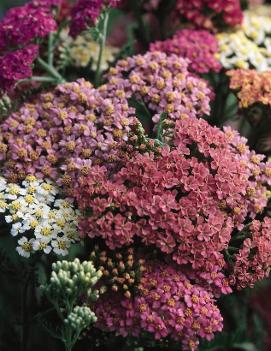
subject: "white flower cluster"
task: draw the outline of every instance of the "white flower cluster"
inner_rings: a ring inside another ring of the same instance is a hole
[[[247,10],[244,15],[244,19],[242,25],[237,30],[233,31],[218,33],[216,37],[217,37],[219,48],[219,52],[217,56],[224,68],[229,69],[237,68],[246,69],[253,68],[259,71],[266,71],[271,65],[271,18],[265,16],[257,15]]]
[[[87,32],[82,33],[74,39],[70,37],[66,31],[62,31],[61,35],[62,43],[59,48],[60,54],[60,61],[64,62],[68,62],[78,67],[88,67],[94,71],[97,69],[100,48],[98,43],[93,40],[91,34]],[[101,70],[104,71],[109,68],[109,63],[114,62],[119,49],[110,45],[106,45],[104,49],[104,53],[102,59],[101,66]]]
[[[32,176],[28,176],[20,185],[7,182],[5,178],[0,177],[0,211],[5,217],[5,221],[11,224],[11,234],[14,236],[25,234],[18,241],[19,246],[17,248],[18,253],[25,257],[30,257],[31,252],[40,251],[49,254],[52,250],[59,255],[66,255],[71,244],[72,243],[79,240],[77,232],[78,223],[77,220],[79,213],[70,202],[64,199],[55,199],[58,194],[58,189],[52,184],[50,180],[39,180]]]

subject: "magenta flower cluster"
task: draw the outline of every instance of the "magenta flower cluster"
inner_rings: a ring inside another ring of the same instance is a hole
[[[222,330],[222,324],[223,320],[213,298],[205,289],[198,285],[191,283],[187,276],[173,265],[164,264],[155,261],[153,262],[148,262],[148,269],[143,275],[138,289],[139,293],[132,299],[125,298],[119,293],[110,292],[101,297],[93,307],[96,315],[98,318],[97,326],[103,330],[116,332],[125,337],[128,335],[139,336],[144,332],[148,332],[153,335],[156,340],[160,340],[164,338],[169,337],[181,342],[184,350],[196,350],[199,342],[199,338],[203,338],[209,340],[213,338],[214,333]]]
[[[78,0],[72,10],[71,15],[71,23],[70,32],[72,36],[75,36],[89,27],[95,26],[95,24],[104,6],[117,7],[122,0]]]
[[[214,16],[221,16],[225,23],[230,26],[234,26],[239,24],[242,22],[243,16],[241,8],[240,0],[192,0],[188,1],[184,0],[177,0],[177,12],[186,19],[194,24],[198,27],[204,27],[210,29],[215,29],[215,25]],[[206,11],[209,10],[210,14]]]
[[[13,88],[18,80],[31,77],[32,75],[31,66],[38,54],[38,46],[34,46],[33,43],[36,39],[45,37],[51,32],[56,30],[57,25],[49,9],[61,1],[53,0],[46,2],[42,0],[34,0],[22,6],[10,9],[0,23],[0,51],[3,53],[0,57],[0,91],[7,91]]]
[[[271,184],[270,163],[261,162],[261,157],[249,151],[248,147],[243,143],[229,130],[225,133],[211,126],[203,120],[190,118],[176,122],[175,148],[164,147],[159,158],[151,154],[136,155],[128,160],[121,170],[109,176],[106,167],[92,167],[88,176],[79,178],[74,188],[74,194],[81,210],[91,209],[91,216],[81,218],[79,227],[82,237],[88,236],[92,238],[99,237],[105,240],[108,247],[112,250],[133,243],[138,236],[144,245],[149,246],[154,245],[180,265],[193,267],[193,271],[198,273],[199,278],[214,286],[214,292],[230,293],[227,281],[222,273],[226,265],[222,252],[228,248],[233,229],[242,229],[243,224],[248,217],[254,218],[267,205],[266,184]]]
[[[148,52],[144,55],[137,55],[117,62],[116,67],[111,68],[108,77],[108,83],[100,89],[113,96],[117,88],[125,91],[127,99],[134,98],[138,101],[143,101],[149,110],[153,112],[152,120],[156,125],[159,121],[162,113],[166,112],[169,119],[174,121],[184,117],[200,117],[210,112],[210,98],[211,92],[207,85],[206,81],[191,75],[188,70],[188,60],[179,57],[175,55],[167,55],[161,52]]]
[[[23,46],[28,44],[37,38],[43,38],[53,31],[56,30],[57,26],[55,21],[51,15],[42,7],[38,8],[35,4],[35,7],[31,2],[23,6],[10,9],[0,23],[0,47],[3,51],[7,50],[11,47],[17,47],[18,45]]]
[[[27,78],[32,77],[32,66],[33,62],[36,58],[38,56],[39,48],[37,45],[33,45],[31,44],[22,49],[19,49],[13,52],[10,52],[5,55],[0,57],[0,87],[5,91],[9,91],[13,88],[17,81]]]
[[[219,72],[221,68],[221,64],[215,57],[218,51],[218,46],[216,38],[214,35],[205,30],[184,29],[177,31],[175,35],[170,39],[164,41],[160,41],[152,43],[150,47],[150,51],[160,51],[164,52],[169,55],[171,54],[175,54],[180,57],[188,58],[190,62],[188,67],[191,72],[198,73],[207,73],[211,71],[215,72]]]
[[[67,170],[71,173],[76,170],[76,165],[83,171],[88,169],[93,161],[103,160],[109,162],[114,161],[114,150],[118,142],[126,140],[133,120],[133,109],[129,108],[126,99],[121,98],[121,93],[113,98],[104,98],[90,83],[82,80],[76,82],[59,85],[54,92],[42,94],[35,103],[23,105],[19,111],[9,116],[0,126],[1,139],[0,152],[1,159],[5,161],[3,167],[4,176],[13,181],[24,178],[28,174],[33,174],[39,177],[48,177],[56,179]]]

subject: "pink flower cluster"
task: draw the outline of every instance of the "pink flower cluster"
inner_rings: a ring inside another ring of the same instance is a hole
[[[205,30],[182,29],[177,32],[172,38],[164,41],[159,41],[151,44],[150,49],[152,51],[160,51],[164,52],[169,55],[171,54],[175,54],[180,57],[187,58],[189,59],[190,63],[188,67],[190,71],[197,73],[207,73],[211,71],[217,72],[221,69],[221,65],[219,61],[215,58],[215,55],[218,51],[218,46],[217,41],[214,35]]]
[[[102,10],[103,6],[117,7],[122,0],[78,0],[72,10],[71,15],[71,23],[70,32],[72,36],[77,36],[81,32],[89,27],[93,27],[99,16]]]
[[[0,56],[0,88],[4,91],[8,91],[12,89],[16,83],[18,81],[22,79],[28,78],[32,76],[32,68],[31,66],[38,55],[39,49],[37,45],[30,45],[22,49],[19,49],[13,52],[10,52],[3,56]]]
[[[240,0],[192,0],[188,1],[184,0],[177,0],[177,9],[178,13],[186,19],[193,23],[199,27],[204,27],[210,29],[214,29],[216,24],[214,18],[217,16],[222,16],[222,18],[226,24],[232,26],[240,24],[242,22],[243,16],[241,9]],[[211,14],[207,15],[207,10],[209,10]]]
[[[270,273],[271,261],[271,239],[270,235],[271,223],[271,218],[265,217],[263,221],[254,220],[249,227],[249,237],[245,239],[239,252],[234,257],[235,262],[232,277],[233,283],[240,289],[247,287],[253,287],[256,282],[268,277]]]
[[[116,332],[125,337],[128,335],[138,336],[143,332],[148,332],[153,335],[156,340],[160,340],[164,338],[169,337],[181,342],[184,350],[196,350],[199,342],[199,338],[203,338],[209,340],[213,339],[214,333],[222,330],[222,324],[223,320],[214,300],[210,294],[200,286],[195,284],[193,285],[186,276],[175,267],[157,262],[148,263],[149,270],[143,274],[139,288],[139,292],[133,299],[123,298],[122,294],[111,292],[107,293],[99,299],[93,308],[98,319],[97,326],[103,330]]]
[[[57,25],[52,16],[42,7],[38,8],[31,3],[29,3],[23,6],[10,9],[0,23],[0,47],[3,51],[7,50],[10,46],[26,45],[38,38],[42,38],[48,35],[52,31],[56,30]]]
[[[101,158],[109,163],[114,160],[114,149],[120,141],[126,140],[133,120],[132,116],[133,110],[129,108],[126,99],[120,97],[104,98],[90,83],[82,80],[76,82],[59,85],[54,92],[44,93],[35,103],[23,105],[20,110],[9,117],[0,125],[1,140],[0,147],[0,159],[4,160],[3,171],[6,177],[14,181],[22,179],[28,174],[34,174],[39,177],[49,177],[55,179],[66,170],[70,173],[76,169],[76,164],[83,172],[89,168],[93,161],[98,162]]]
[[[175,55],[166,55],[165,53],[153,51],[155,52],[148,52],[144,55],[137,55],[117,62],[116,67],[111,68],[108,77],[108,83],[99,89],[105,91],[107,95],[114,95],[116,90],[125,91],[127,99],[133,98],[140,102],[143,101],[153,116],[152,119],[156,125],[159,121],[162,113],[166,112],[169,119],[174,121],[184,117],[199,117],[210,113],[210,96],[211,92],[205,81],[197,77],[191,75],[188,71],[188,60],[179,57]]]
[[[50,0],[45,2],[44,0],[34,0],[22,6],[10,9],[0,23],[0,50],[3,54],[0,58],[0,90],[6,91],[11,90],[19,79],[32,77],[32,72],[30,66],[36,59],[38,52],[38,46],[32,44],[35,40],[46,37],[51,32],[56,31],[57,25],[50,11],[51,7],[60,3],[60,0]],[[13,48],[19,48],[14,51]]]
[[[136,155],[131,157],[119,171],[109,175],[105,167],[92,167],[88,175],[80,178],[75,182],[74,195],[81,210],[91,209],[91,215],[82,218],[79,227],[81,236],[98,237],[102,238],[110,249],[132,244],[138,236],[145,246],[154,245],[164,253],[169,255],[180,265],[188,265],[199,273],[199,277],[215,287],[214,290],[226,293],[230,291],[227,281],[221,272],[225,267],[223,251],[227,249],[234,229],[242,229],[243,224],[248,217],[254,218],[267,205],[266,183],[271,184],[271,164],[262,162],[262,157],[251,152],[241,138],[229,129],[226,133],[210,126],[205,120],[190,118],[176,122],[175,148],[164,147],[157,158],[152,154]]]

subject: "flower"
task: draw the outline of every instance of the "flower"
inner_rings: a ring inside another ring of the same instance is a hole
[[[174,54],[181,57],[188,58],[190,62],[188,68],[191,71],[197,73],[207,73],[210,71],[218,72],[221,68],[221,65],[215,56],[218,52],[218,48],[217,41],[214,35],[205,30],[182,29],[182,30],[177,31],[175,35],[170,39],[163,41],[159,41],[151,44],[150,49],[152,51],[160,51],[164,52],[169,55]]]
[[[267,185],[271,185],[270,163],[264,162],[264,157],[249,150],[246,140],[230,129],[223,131],[210,126],[205,120],[192,118],[176,121],[175,135],[172,147],[164,147],[156,157],[153,153],[139,154],[132,154],[120,170],[112,173],[102,166],[93,166],[87,175],[74,180],[74,196],[82,212],[88,210],[88,215],[80,219],[79,230],[82,237],[102,238],[111,250],[132,244],[138,237],[144,246],[155,246],[163,253],[169,256],[181,266],[189,266],[201,280],[206,280],[216,294],[231,292],[222,270],[226,267],[223,253],[228,247],[233,231],[242,229],[247,218],[253,218],[267,206]]]
[[[46,37],[49,33],[56,30],[56,23],[51,15],[41,7],[42,8],[32,7],[31,3],[23,6],[10,9],[0,23],[0,50],[6,50],[13,46],[26,45],[33,41],[34,39]]]
[[[249,232],[248,236],[243,242],[241,249],[234,256],[234,261],[233,271],[231,277],[232,280],[238,289],[242,289],[246,287],[253,287],[256,282],[268,277],[270,273],[271,259],[271,241],[270,237],[271,221],[270,217],[265,217],[262,221],[254,220],[250,225],[248,230]]]
[[[242,70],[232,70],[227,72],[227,74],[230,78],[230,88],[236,91],[239,101],[239,106],[242,108],[247,108],[257,103],[260,103],[264,105],[271,106],[271,74],[269,71],[265,72],[258,72],[255,70]]]
[[[215,20],[216,16],[221,16],[226,25],[233,26],[241,23],[243,17],[239,0],[195,0],[189,1],[181,0],[177,0],[176,11],[183,17],[197,26],[215,30],[216,21]]]
[[[144,332],[148,331],[157,341],[169,337],[182,343],[183,350],[196,350],[199,343],[200,338],[211,340],[216,332],[222,330],[222,318],[213,298],[205,289],[198,285],[191,283],[188,277],[181,271],[173,265],[163,263],[154,261],[148,261],[148,269],[143,275],[138,288],[138,292],[134,298],[124,298],[121,294],[110,291],[101,296],[100,298],[92,307],[97,317],[97,321],[96,326],[107,331],[116,332],[124,337],[128,335],[138,336]]]
[[[67,61],[76,67],[88,67],[96,72],[98,60],[99,54],[99,47],[98,43],[93,40],[91,34],[87,32],[83,32],[74,39],[67,34],[69,33],[62,31],[61,35],[62,43],[59,48],[60,54],[59,66],[67,65],[66,64]],[[118,48],[108,45],[106,45],[104,49],[101,65],[101,70],[104,71],[109,68],[109,64],[113,62],[119,50]]]
[[[237,68],[243,69],[254,68],[259,71],[265,71],[269,68],[271,61],[270,56],[271,40],[270,36],[271,32],[271,18],[264,16],[256,15],[246,10],[241,27],[234,31],[218,33],[217,38],[219,46],[219,53],[217,57],[226,69]]]
[[[106,96],[112,96],[124,93],[127,99],[133,99],[141,103],[142,101],[145,105],[144,109],[148,111],[147,122],[149,125],[153,121],[156,127],[159,122],[162,113],[167,113],[167,120],[175,121],[185,116],[192,117],[200,117],[210,112],[210,98],[211,92],[205,81],[197,77],[191,75],[188,71],[188,60],[179,57],[175,55],[167,55],[163,52],[148,52],[144,55],[137,55],[117,62],[116,67],[110,69],[108,76],[108,82],[99,89]]]
[[[20,179],[24,179],[27,174],[33,174],[40,178],[43,177],[55,179],[67,172],[66,183],[70,175],[79,168],[85,174],[93,163],[105,160],[112,163],[115,159],[116,147],[120,142],[128,140],[128,134],[134,121],[134,109],[130,108],[124,94],[117,96],[105,97],[88,82],[83,79],[76,82],[60,85],[52,92],[43,94],[32,104],[24,104],[19,111],[14,113],[5,120],[0,126],[2,141],[1,154],[0,158],[6,160],[3,165],[5,176],[14,182]]]
[[[95,22],[96,22],[102,10],[103,6],[107,6],[116,7],[120,4],[120,0],[78,0],[74,6],[71,13],[71,21],[70,32],[71,36],[75,37],[76,36],[89,27],[95,26]]]
[[[0,195],[1,200],[0,205],[1,212],[5,217],[6,222],[11,225],[11,235],[16,236],[20,236],[26,232],[33,236],[28,240],[24,236],[18,240],[19,245],[17,249],[18,253],[28,258],[32,252],[41,251],[48,254],[52,251],[60,255],[67,255],[70,244],[79,240],[77,233],[77,219],[79,212],[75,210],[73,204],[64,199],[56,198],[60,195],[58,189],[48,180],[40,180],[32,176],[28,176],[20,185],[7,182],[4,177],[0,177],[0,183],[6,186],[1,188]]]
[[[0,56],[0,90],[5,91],[9,91],[13,89],[18,81],[24,79],[28,78],[32,76],[32,65],[38,55],[38,45],[30,45],[21,49],[8,53],[3,56]]]

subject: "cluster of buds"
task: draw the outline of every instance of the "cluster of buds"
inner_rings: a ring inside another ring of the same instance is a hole
[[[86,328],[91,324],[96,322],[97,320],[96,316],[95,316],[94,312],[91,311],[89,307],[85,306],[76,306],[73,310],[64,321],[66,325],[76,330],[82,330]]]
[[[97,245],[92,252],[90,257],[99,267],[102,272],[103,276],[103,285],[101,288],[101,292],[105,292],[108,287],[115,292],[121,292],[127,298],[132,298],[135,288],[139,285],[140,281],[141,275],[146,269],[145,264],[145,260],[136,256],[135,250],[131,247],[118,251],[111,251],[101,250]]]
[[[79,259],[76,258],[73,262],[65,261],[58,261],[53,263],[51,277],[49,282],[46,286],[42,286],[42,288],[45,293],[51,301],[57,301],[61,306],[61,301],[64,302],[68,300],[73,301],[77,298],[81,296],[85,296],[89,299],[95,301],[98,297],[98,291],[91,289],[98,281],[102,275],[102,271],[96,270],[92,262],[85,261],[81,263]]]

